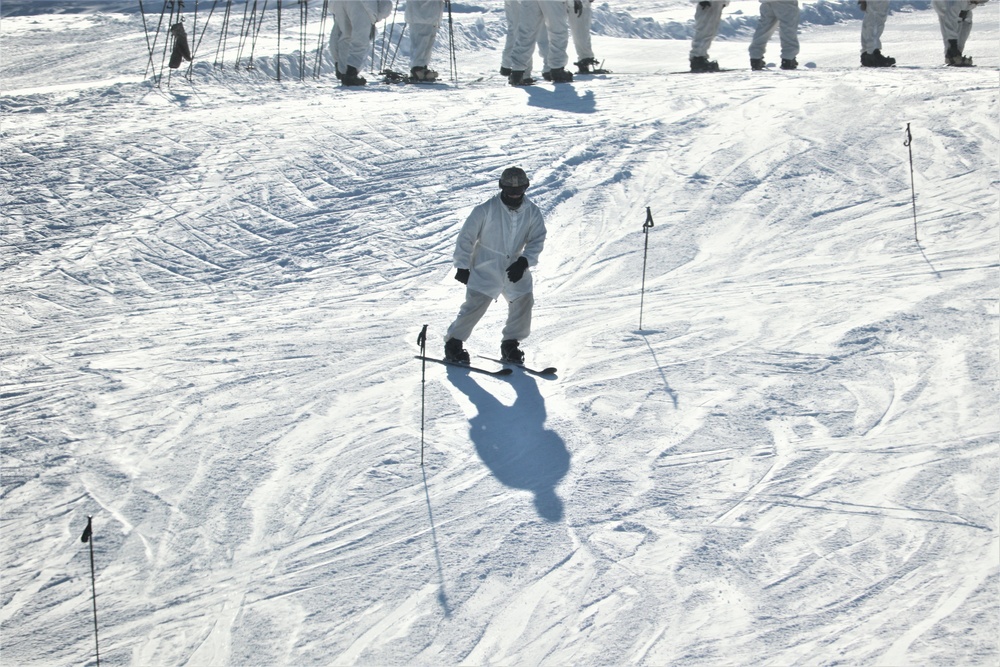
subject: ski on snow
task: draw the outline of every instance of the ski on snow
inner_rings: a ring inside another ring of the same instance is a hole
[[[416,355],[415,358],[461,369],[468,371],[499,377],[509,375],[513,372],[511,368],[506,367],[496,370],[491,370],[445,359],[420,355]]]
[[[541,370],[529,368],[524,365],[485,356],[479,354],[480,358],[509,366],[506,368],[510,371],[510,366],[516,367],[530,374],[546,377],[553,376],[557,373],[557,369],[554,367],[547,367]]]

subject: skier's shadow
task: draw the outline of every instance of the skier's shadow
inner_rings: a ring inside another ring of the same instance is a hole
[[[482,387],[464,371],[450,368],[448,372],[455,387],[462,391],[476,407],[478,414],[470,420],[470,435],[479,456],[500,482],[509,487],[528,490],[534,493],[534,505],[540,517],[551,522],[561,521],[564,513],[563,502],[555,492],[555,487],[569,470],[570,454],[560,436],[544,427],[546,416],[544,400],[539,391],[535,379],[517,371],[509,379],[516,392],[515,402],[508,407]]]

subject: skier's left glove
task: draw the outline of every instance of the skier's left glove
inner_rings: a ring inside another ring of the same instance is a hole
[[[455,279],[461,283],[467,285],[470,278],[470,269],[463,269],[459,268],[456,272]]]
[[[582,16],[583,10],[583,5],[582,0],[574,0],[574,12],[578,17]]]
[[[522,279],[525,271],[528,267],[528,260],[522,256],[507,268],[506,270],[508,278],[512,283],[515,283]]]

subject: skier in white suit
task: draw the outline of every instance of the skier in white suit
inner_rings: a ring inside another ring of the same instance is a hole
[[[796,69],[798,64],[796,58],[799,52],[799,41],[797,35],[800,11],[797,0],[761,0],[759,22],[749,48],[752,70],[761,70],[765,68],[764,54],[769,40],[777,27],[779,31],[781,48],[781,68],[787,70]]]
[[[412,80],[432,82],[438,78],[438,72],[429,68],[430,59],[443,14],[444,0],[407,0],[405,8],[405,23],[410,30],[410,41],[411,47],[410,62],[411,66],[410,75]]]
[[[474,208],[461,229],[454,254],[455,279],[466,285],[466,297],[457,317],[446,333],[445,358],[454,362],[469,363],[470,358],[463,345],[494,300],[503,295],[508,304],[507,321],[502,331],[501,356],[506,362],[523,363],[524,355],[518,343],[530,334],[532,309],[534,304],[532,276],[528,268],[536,265],[546,237],[544,220],[539,208],[524,195],[530,181],[525,172],[517,167],[509,167],[503,171],[499,181],[500,193]]]

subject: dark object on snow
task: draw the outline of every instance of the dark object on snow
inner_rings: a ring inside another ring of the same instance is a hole
[[[895,66],[896,62],[894,58],[883,55],[878,48],[871,53],[865,52],[861,54],[861,67],[891,67]]]
[[[183,23],[179,22],[170,27],[170,31],[174,39],[174,45],[168,65],[170,69],[178,69],[183,61],[192,61],[192,56],[189,47],[186,32]]]
[[[520,350],[518,340],[509,339],[507,340],[503,340],[501,344],[501,358],[503,361],[520,365],[524,363],[524,354],[522,350]]]

